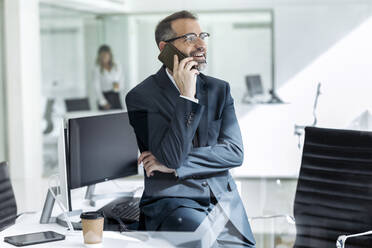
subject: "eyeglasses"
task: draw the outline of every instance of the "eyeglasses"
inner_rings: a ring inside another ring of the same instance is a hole
[[[210,37],[210,34],[206,32],[202,32],[198,35],[195,33],[188,33],[181,36],[175,37],[164,41],[166,42],[170,42],[174,41],[178,39],[184,38],[185,42],[194,43],[196,43],[198,36],[201,40],[206,41],[207,41],[208,37]]]

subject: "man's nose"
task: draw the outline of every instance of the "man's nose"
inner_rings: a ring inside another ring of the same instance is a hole
[[[196,41],[195,45],[198,50],[202,50],[202,51],[206,50],[207,45],[206,42],[199,37],[198,36],[197,43]]]

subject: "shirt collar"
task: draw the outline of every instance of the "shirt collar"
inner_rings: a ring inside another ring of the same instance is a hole
[[[169,73],[167,68],[165,68],[166,73],[169,78],[179,92],[180,92],[180,91],[172,75]]]

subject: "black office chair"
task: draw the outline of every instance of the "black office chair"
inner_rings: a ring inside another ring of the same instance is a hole
[[[294,247],[318,248],[329,247],[336,247],[336,240],[340,234],[349,234],[367,231],[372,229],[372,132],[329,129],[306,127],[302,161],[294,205],[294,211],[297,233]],[[372,237],[359,237],[348,240],[347,247],[372,247]]]
[[[10,225],[14,224],[17,217],[17,207],[13,190],[10,180],[8,166],[6,162],[1,162],[0,165],[0,231],[3,230]]]
[[[91,110],[89,100],[88,98],[72,98],[70,99],[65,99],[65,103],[67,112],[80,111],[87,111]]]

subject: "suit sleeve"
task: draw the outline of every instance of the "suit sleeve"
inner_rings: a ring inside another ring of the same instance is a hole
[[[235,113],[233,98],[230,93],[230,88],[227,84],[226,93],[226,100],[221,117],[221,126],[217,144],[212,146],[200,147],[190,149],[188,156],[185,159],[181,167],[177,168],[176,172],[179,178],[182,179],[194,176],[204,176],[228,170],[232,168],[240,166],[243,162],[244,152],[240,129]]]
[[[157,110],[155,103],[150,98],[136,92],[131,91],[126,97],[126,101],[130,123],[133,127],[136,135],[139,148],[141,152],[145,151],[149,151],[163,164],[170,168],[177,169],[183,163],[191,148],[192,140],[199,123],[204,110],[204,106],[180,97],[176,99],[174,116],[170,120]]]

